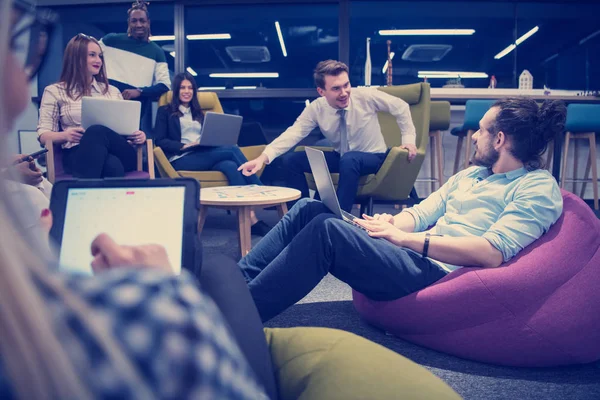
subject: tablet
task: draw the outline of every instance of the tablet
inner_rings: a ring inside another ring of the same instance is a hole
[[[197,229],[199,206],[199,185],[196,180],[189,178],[176,179],[135,180],[131,179],[84,180],[76,181],[64,180],[56,183],[53,187],[50,206],[53,216],[53,225],[49,236],[58,244],[60,251],[59,255],[60,268],[66,271],[92,275],[92,267],[91,243],[98,234],[107,233],[120,245],[160,244],[165,247],[170,263],[178,275],[184,265],[189,269],[194,270],[196,265]]]

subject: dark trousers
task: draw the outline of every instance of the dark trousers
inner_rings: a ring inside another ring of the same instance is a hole
[[[278,396],[274,370],[272,365],[270,351],[267,345],[262,323],[240,270],[235,261],[222,255],[215,255],[206,257],[203,263],[199,277],[201,290],[212,298],[225,318],[241,350],[254,372],[259,383],[261,383],[270,399],[276,400]]]
[[[313,289],[328,272],[370,298],[381,301],[396,299],[429,286],[447,274],[443,268],[409,249],[398,247],[383,239],[372,238],[364,231],[335,217],[321,202],[302,198],[267,235],[238,263],[248,283],[250,291],[263,321],[267,321],[301,299]]]
[[[112,130],[106,127],[98,125],[93,125],[86,130],[82,137],[79,145],[67,150],[63,150],[63,162],[66,171],[72,173],[76,178],[91,179],[96,179],[106,177],[123,177],[126,173],[136,169],[136,152],[133,146],[127,142],[125,138]]]
[[[244,176],[241,172],[236,169],[248,160],[237,146],[221,146],[219,147],[203,147],[195,149],[192,153],[186,155],[172,162],[172,166],[177,170],[200,171],[220,171],[226,176],[231,186],[253,184],[262,185],[261,181],[256,175],[248,176]]]
[[[331,173],[340,173],[338,184],[337,195],[341,208],[346,211],[350,212],[356,196],[361,176],[372,174],[377,172],[385,159],[387,153],[369,153],[354,151],[347,152],[342,156],[337,152],[332,151],[330,152],[324,152],[328,167]],[[303,197],[309,197],[309,188],[304,173],[311,172],[311,170],[306,153],[303,151],[286,154],[282,159],[286,174],[286,181],[288,186],[300,190]]]

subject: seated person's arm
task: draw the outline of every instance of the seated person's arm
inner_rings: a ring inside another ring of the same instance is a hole
[[[550,177],[546,175],[526,177],[514,195],[512,200],[500,215],[495,223],[480,237],[445,237],[431,236],[428,251],[428,256],[442,262],[455,265],[481,267],[496,267],[508,261],[541,236],[555,223],[562,213],[562,198],[556,182]],[[423,253],[425,234],[406,233],[401,231],[393,232],[390,228],[388,234],[376,234],[372,236],[381,236],[400,246],[409,248],[419,253]]]
[[[160,147],[164,151],[168,153],[179,153],[184,145],[181,141],[174,140],[169,137],[169,113],[168,106],[162,106],[158,108],[154,130],[154,138],[156,146]]]
[[[39,113],[39,120],[37,129],[39,142],[44,146],[47,140],[51,140],[53,143],[60,144],[67,142],[78,143],[80,140],[84,129],[80,127],[74,127],[68,128],[64,131],[60,131],[59,118],[60,120],[60,107],[57,99],[53,92],[46,88],[42,97]]]
[[[416,145],[416,130],[411,116],[409,104],[399,98],[374,88],[371,92],[376,111],[382,111],[390,113],[396,120],[402,135],[402,145]]]
[[[171,84],[168,67],[164,51],[161,50],[157,55],[154,71],[153,84],[152,86],[138,88],[141,90],[140,97],[144,98],[157,99],[164,93],[168,91],[171,86]]]
[[[312,102],[309,106],[305,107],[303,111],[291,127],[290,127],[268,145],[261,156],[266,156],[266,163],[270,163],[277,157],[286,152],[296,145],[312,131],[318,125],[314,113],[314,108],[316,107]]]

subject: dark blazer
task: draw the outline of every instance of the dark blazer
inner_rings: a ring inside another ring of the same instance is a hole
[[[158,108],[154,131],[154,139],[156,146],[160,147],[168,158],[181,153],[181,149],[184,145],[181,141],[181,127],[179,115],[171,114],[167,104]]]

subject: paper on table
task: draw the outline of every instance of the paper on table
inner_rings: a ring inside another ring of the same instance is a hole
[[[254,185],[247,185],[245,186],[233,186],[214,188],[215,192],[219,198],[252,198],[271,197],[275,197],[278,189],[266,186]]]

